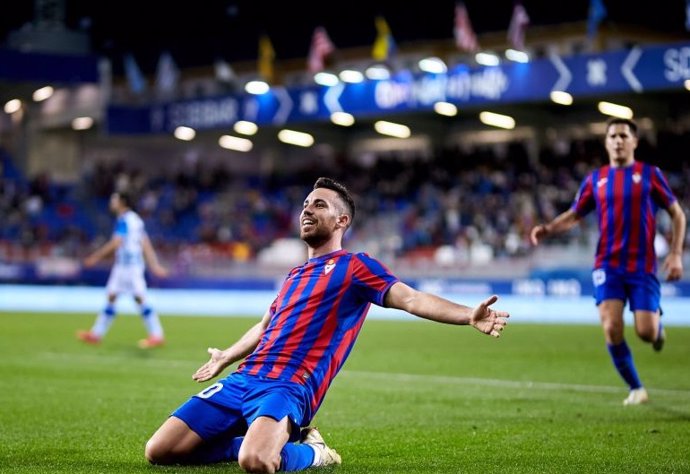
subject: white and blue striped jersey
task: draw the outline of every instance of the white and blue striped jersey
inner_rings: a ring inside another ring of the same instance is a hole
[[[115,262],[118,265],[141,267],[145,267],[145,262],[143,252],[143,240],[146,235],[144,224],[141,218],[133,210],[128,210],[118,218],[115,226],[114,235],[121,238],[122,242],[116,251]]]
[[[113,236],[121,238],[122,242],[115,253],[115,263],[111,271],[106,287],[109,294],[129,293],[143,297],[148,289],[144,276],[145,268],[145,260],[143,252],[143,240],[146,235],[143,220],[133,211],[129,210],[117,218]]]

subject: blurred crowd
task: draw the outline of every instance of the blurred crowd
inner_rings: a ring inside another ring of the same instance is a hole
[[[354,159],[340,156],[335,164],[310,165],[296,174],[237,175],[222,166],[208,166],[201,160],[177,169],[145,174],[134,165],[125,162],[91,164],[78,184],[58,186],[46,173],[24,178],[6,153],[0,153],[0,260],[22,260],[40,253],[79,258],[111,236],[114,221],[107,208],[110,192],[125,189],[137,197],[137,208],[164,260],[181,270],[200,263],[219,270],[235,262],[279,262],[280,258],[295,259],[294,253],[276,248],[277,243],[296,238],[298,218],[304,198],[318,176],[330,176],[345,183],[355,194],[358,206],[356,221],[347,238],[349,249],[369,252],[388,262],[403,259],[426,259],[440,266],[462,266],[523,257],[531,252],[527,234],[534,224],[550,219],[569,207],[585,174],[607,161],[601,140],[575,140],[528,153],[528,143],[442,148],[428,155],[405,152],[390,152]],[[676,158],[679,149],[687,149],[688,137],[660,134],[655,144],[642,139],[636,157],[663,168],[676,195],[686,209],[690,200],[690,163]],[[596,235],[595,223],[591,218],[572,233],[549,241],[550,245],[592,246]],[[659,223],[661,236],[670,230],[670,223],[662,218]]]

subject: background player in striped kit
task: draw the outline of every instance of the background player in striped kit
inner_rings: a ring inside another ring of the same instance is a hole
[[[418,291],[399,281],[383,264],[363,253],[355,254],[342,250],[342,238],[355,216],[355,203],[346,188],[329,178],[319,178],[305,200],[300,219],[300,237],[307,244],[308,262],[290,271],[277,296],[260,322],[247,331],[235,344],[225,350],[209,348],[211,358],[192,377],[199,382],[210,380],[234,362],[244,359],[236,371],[192,397],[169,417],[146,444],[145,456],[151,463],[208,463],[222,461],[238,461],[241,468],[249,472],[292,471],[341,463],[340,455],[327,446],[316,428],[307,427],[321,404],[332,381],[348,357],[371,304],[402,309],[417,316],[442,323],[473,326],[485,334],[498,337],[506,324],[508,313],[489,309],[498,297],[492,296],[473,308],[454,303],[431,294]]]
[[[90,331],[77,331],[77,338],[91,344],[98,344],[108,331],[116,315],[115,303],[121,293],[131,293],[138,305],[148,334],[147,338],[140,340],[138,344],[142,348],[150,348],[162,345],[165,339],[158,314],[145,302],[147,287],[144,274],[146,263],[154,275],[161,277],[167,276],[168,272],[159,262],[155,251],[146,233],[143,221],[132,209],[131,197],[123,192],[114,192],[110,199],[110,209],[117,217],[114,233],[109,241],[86,258],[84,262],[85,267],[90,267],[115,252],[115,260],[106,287],[108,301],[106,306],[98,315]]]
[[[605,143],[610,163],[590,173],[582,183],[571,208],[548,223],[535,226],[531,232],[531,241],[535,246],[542,238],[567,231],[577,224],[587,213],[596,209],[600,234],[593,271],[594,293],[607,345],[615,367],[630,389],[624,405],[637,405],[648,401],[648,393],[641,383],[629,348],[624,337],[624,309],[626,301],[634,315],[636,333],[643,341],[651,343],[656,351],[661,351],[666,336],[661,320],[660,285],[656,275],[657,268],[654,244],[656,229],[656,211],[660,206],[670,214],[672,222],[672,241],[663,265],[667,280],[678,280],[683,276],[682,256],[686,227],[685,214],[671,191],[665,177],[659,168],[636,160],[635,156],[638,140],[636,123],[629,119],[613,118],[607,124]]]

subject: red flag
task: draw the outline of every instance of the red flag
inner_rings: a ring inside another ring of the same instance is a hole
[[[317,27],[314,31],[308,59],[308,70],[312,73],[316,73],[322,71],[325,66],[325,60],[329,55],[335,51],[335,47],[328,35],[324,27]]]
[[[455,22],[454,31],[455,41],[458,48],[470,52],[474,52],[478,50],[479,46],[475,32],[474,33],[465,4],[461,2],[456,4],[455,11]]]
[[[525,45],[524,42],[526,29],[529,24],[530,20],[524,7],[520,2],[515,4],[507,35],[508,40],[514,49],[519,50],[523,50]]]

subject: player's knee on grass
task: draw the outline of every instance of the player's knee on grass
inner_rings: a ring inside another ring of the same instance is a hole
[[[243,444],[240,450],[238,458],[238,464],[244,471],[254,473],[274,473],[280,469],[280,454],[273,454],[269,453],[265,450],[257,449]]]
[[[170,464],[182,462],[186,459],[188,453],[182,451],[176,447],[162,441],[154,435],[146,444],[145,449],[145,457],[150,464]]]
[[[145,457],[149,463],[154,464],[165,464],[164,459],[166,459],[167,450],[160,443],[155,440],[155,438],[150,438],[147,442],[145,446]]]

